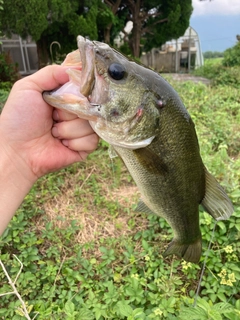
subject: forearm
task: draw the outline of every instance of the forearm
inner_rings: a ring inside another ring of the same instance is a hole
[[[1,147],[0,158],[0,235],[4,232],[9,222],[27,194],[30,190],[34,182],[35,181],[28,179],[30,178],[24,175],[27,171],[22,167],[21,158],[18,162],[16,159],[16,155],[11,158],[5,154]]]

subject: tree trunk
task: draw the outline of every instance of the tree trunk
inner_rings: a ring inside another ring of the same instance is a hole
[[[139,58],[140,56],[140,49],[141,35],[141,31],[142,25],[141,18],[140,14],[141,0],[138,0],[132,4],[132,1],[129,1],[129,5],[131,9],[132,19],[133,25],[132,34],[129,45],[133,56]]]
[[[37,44],[38,63],[38,68],[40,69],[44,67],[45,66],[50,63],[49,52],[48,54],[47,46],[47,42],[45,38],[46,37],[42,37],[37,41],[36,45]]]
[[[112,1],[105,1],[105,2],[111,10],[114,15],[116,15],[116,14],[121,2],[121,0],[117,0],[116,2]],[[110,44],[110,40],[111,30],[113,23],[111,23],[105,28],[104,33],[104,42],[108,44]]]
[[[104,42],[108,44],[110,44],[110,33],[112,26],[112,22],[111,25],[110,23],[106,29],[105,27],[104,34]]]

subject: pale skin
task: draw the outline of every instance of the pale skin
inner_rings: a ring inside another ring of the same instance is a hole
[[[12,217],[37,179],[46,174],[55,171],[79,161],[84,161],[90,153],[96,149],[98,142],[98,137],[93,131],[88,122],[72,114],[57,110],[48,105],[42,98],[42,91],[55,89],[69,80],[64,66],[47,66],[34,74],[16,82],[13,87],[0,117],[0,232],[1,236]]]

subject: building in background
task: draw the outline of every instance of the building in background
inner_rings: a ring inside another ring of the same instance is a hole
[[[11,58],[14,63],[17,63],[19,72],[22,75],[27,75],[33,73],[38,70],[38,61],[37,48],[36,43],[32,41],[31,37],[29,37],[25,40],[23,40],[20,36],[13,34],[11,38],[4,37],[0,38],[0,52],[10,53],[9,54]]]
[[[149,52],[141,54],[141,62],[147,66],[152,68],[159,72],[165,72],[186,73],[203,65],[204,64],[203,55],[201,49],[200,40],[196,31],[191,27],[189,27],[183,36],[176,40],[167,41],[160,49],[156,48],[153,49]],[[19,35],[12,35],[12,38],[4,37],[0,38],[0,52],[4,52],[9,53],[13,61],[18,64],[19,73],[22,75],[27,75],[33,73],[38,70],[38,59],[36,43],[32,41],[31,36],[24,40]],[[119,46],[122,42],[120,34],[115,41],[115,45]],[[130,23],[126,28],[126,32],[132,29]]]
[[[141,62],[146,65],[154,69],[159,72],[165,72],[186,73],[203,65],[204,61],[199,38],[197,32],[190,26],[185,32],[183,36],[176,40],[172,40],[167,42],[159,49],[154,48],[150,52],[142,54],[141,58]]]

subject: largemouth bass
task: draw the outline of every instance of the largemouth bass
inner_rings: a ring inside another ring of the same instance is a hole
[[[143,212],[152,212],[166,219],[174,232],[174,238],[162,256],[174,254],[188,261],[197,263],[201,257],[202,245],[199,223],[199,204],[202,204],[206,211],[217,220],[228,219],[233,211],[233,207],[225,191],[211,174],[206,169],[201,158],[194,123],[175,90],[158,73],[129,60],[124,56],[106,44],[96,41],[90,41],[80,36],[77,40],[79,49],[68,55],[63,65],[78,65],[82,70],[68,69],[70,81],[58,89],[52,92],[45,92],[43,96],[46,102],[53,106],[76,114],[82,118],[88,119],[95,132],[112,146],[124,162],[140,191],[142,197],[136,209]]]

